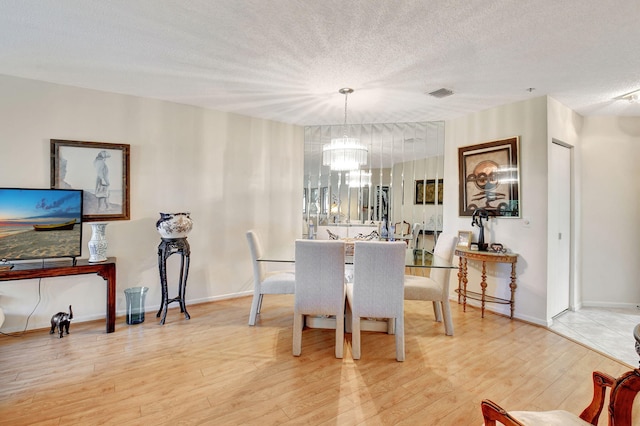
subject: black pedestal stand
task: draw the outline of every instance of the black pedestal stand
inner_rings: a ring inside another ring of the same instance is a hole
[[[186,309],[185,294],[190,258],[190,247],[186,237],[184,238],[163,238],[158,248],[158,262],[162,292],[162,298],[161,305],[156,317],[160,317],[162,312],[160,324],[164,325],[168,309],[168,305],[173,302],[179,302],[181,313],[184,313],[186,319],[191,319]],[[167,268],[166,264],[167,258],[175,253],[181,254],[181,261],[178,288],[178,296],[172,299],[168,299],[167,273]]]

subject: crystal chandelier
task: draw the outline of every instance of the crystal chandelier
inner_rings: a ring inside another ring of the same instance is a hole
[[[361,166],[366,164],[368,152],[367,147],[361,144],[357,138],[352,138],[348,136],[347,127],[347,99],[349,94],[353,93],[353,89],[349,88],[342,88],[338,92],[345,95],[345,107],[343,131],[343,138],[331,138],[331,143],[323,145],[323,165],[330,166],[331,170],[342,171],[358,170]]]

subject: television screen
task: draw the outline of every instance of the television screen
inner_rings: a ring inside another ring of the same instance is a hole
[[[82,215],[83,197],[82,190],[60,189],[40,189],[0,188],[0,259],[13,260],[39,259],[65,257],[75,258],[81,256],[82,236]]]

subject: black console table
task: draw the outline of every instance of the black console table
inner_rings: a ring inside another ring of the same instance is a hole
[[[168,305],[173,302],[178,302],[180,306],[180,311],[184,313],[186,320],[191,319],[186,309],[185,294],[190,258],[190,247],[186,237],[184,238],[163,238],[158,248],[158,261],[162,294],[162,298],[161,305],[156,317],[162,316],[160,324],[164,325],[168,309]],[[168,257],[175,253],[181,254],[178,288],[178,296],[172,299],[168,299],[167,270],[166,262]]]
[[[79,260],[75,263],[71,260],[61,260],[41,262],[18,263],[14,264],[12,269],[0,271],[0,281],[6,281],[28,279],[89,274],[95,273],[101,277],[106,281],[107,287],[106,322],[106,332],[111,333],[115,331],[116,305],[115,301],[116,281],[116,259],[110,256],[105,262],[95,263],[89,263],[88,260]]]

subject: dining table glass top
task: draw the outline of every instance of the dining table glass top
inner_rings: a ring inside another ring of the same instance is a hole
[[[426,250],[407,248],[405,256],[405,267],[428,268],[441,268],[458,269],[451,262]],[[295,244],[264,250],[263,254],[257,259],[258,261],[269,262],[295,263]],[[353,264],[353,256],[345,255],[345,264]]]

